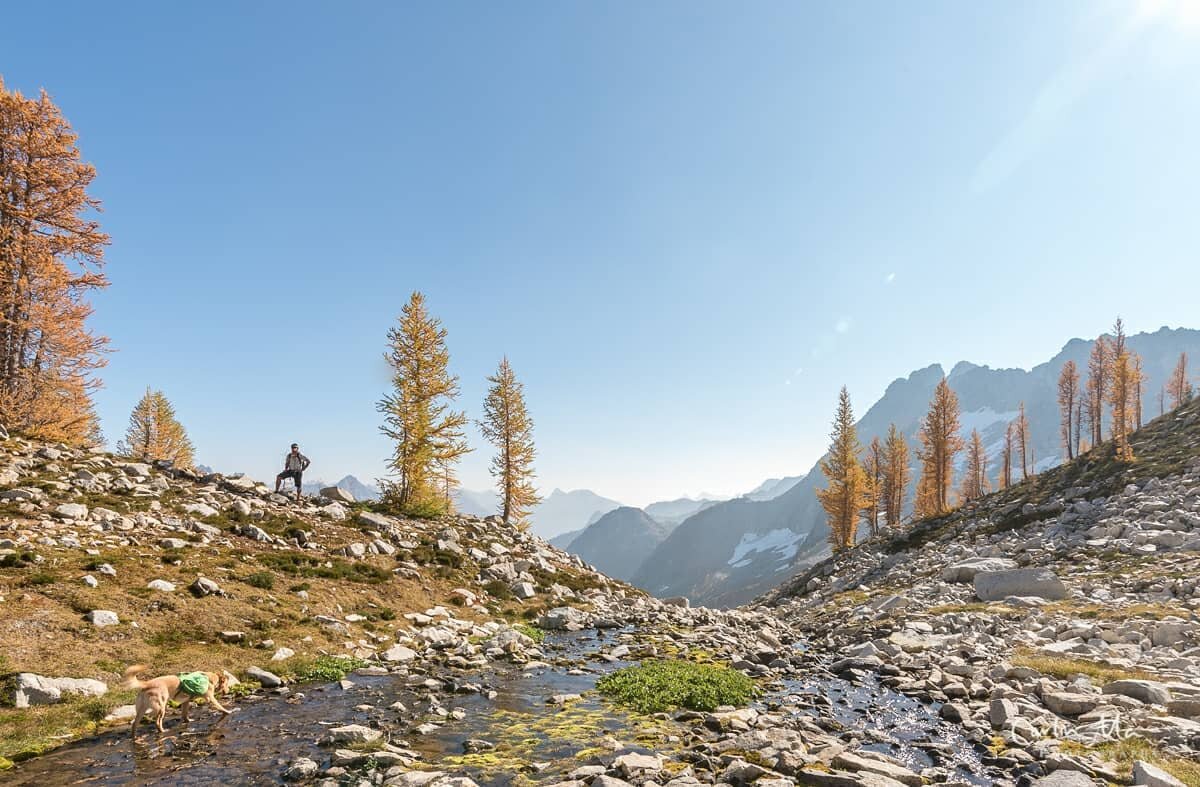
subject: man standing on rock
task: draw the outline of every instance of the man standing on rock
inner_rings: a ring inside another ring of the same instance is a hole
[[[300,502],[302,495],[302,473],[310,465],[310,460],[300,452],[298,444],[292,443],[290,452],[285,455],[284,470],[276,476],[275,492],[279,493],[282,482],[286,479],[290,478],[294,480],[296,491],[296,499]]]

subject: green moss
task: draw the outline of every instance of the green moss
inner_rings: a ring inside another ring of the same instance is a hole
[[[273,589],[275,580],[274,575],[268,572],[255,572],[246,577],[244,582],[256,588],[267,590]]]
[[[338,559],[324,558],[293,551],[262,553],[256,557],[261,565],[285,573],[302,577],[312,577],[368,583],[380,583],[388,581],[391,577],[390,571],[366,562],[350,562]]]
[[[348,673],[365,665],[366,662],[354,658],[331,656],[320,656],[315,658],[301,657],[294,657],[286,662],[286,674],[289,679],[298,682],[332,682],[342,680]]]
[[[684,708],[702,711],[711,711],[722,705],[744,706],[754,697],[755,688],[753,681],[743,674],[728,667],[676,660],[672,661],[649,661],[617,671],[601,678],[596,684],[601,693],[617,702],[643,713],[652,713]]]
[[[516,623],[511,627],[515,630],[527,636],[531,639],[540,644],[546,639],[546,632],[541,628],[525,623]]]

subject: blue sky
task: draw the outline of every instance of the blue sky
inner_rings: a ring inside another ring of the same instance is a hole
[[[84,157],[97,165],[112,288],[96,298],[95,328],[112,337],[114,350],[96,401],[110,442],[121,437],[130,408],[147,383],[167,392],[207,464],[269,477],[290,441],[301,441],[318,478],[379,477],[388,451],[373,405],[386,388],[383,337],[411,290],[420,289],[446,325],[465,410],[478,417],[487,375],[506,352],[524,383],[537,428],[542,486],[592,489],[635,505],[694,492],[739,493],[767,477],[805,471],[823,450],[838,386],[847,384],[861,413],[895,377],[938,360],[1027,367],[1051,356],[1069,337],[1100,333],[1119,311],[1133,331],[1200,323],[1200,221],[1196,219],[1200,156],[1200,7],[1190,2],[832,3],[351,3],[59,4],[49,33],[44,9],[11,7],[0,30],[0,72],[11,89],[48,89],[80,134]],[[474,435],[478,450],[462,467],[465,486],[487,487],[487,447]]]

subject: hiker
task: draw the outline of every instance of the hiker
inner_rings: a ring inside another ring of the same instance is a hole
[[[296,499],[300,502],[302,495],[302,472],[309,466],[310,461],[307,457],[300,453],[298,444],[292,443],[290,452],[285,455],[283,471],[277,475],[276,480],[275,492],[279,493],[282,482],[289,478],[293,479],[296,487]]]

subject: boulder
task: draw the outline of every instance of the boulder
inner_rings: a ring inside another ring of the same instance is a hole
[[[300,781],[309,779],[316,775],[320,768],[317,762],[305,757],[301,757],[291,762],[286,770],[284,771],[283,778],[290,781]]]
[[[1062,716],[1077,716],[1094,710],[1100,703],[1100,698],[1095,695],[1070,692],[1045,692],[1042,696],[1042,700],[1046,707],[1055,713]]]
[[[88,515],[88,506],[76,503],[65,503],[58,506],[54,509],[54,513],[61,518],[72,520],[85,520]]]
[[[320,496],[327,499],[342,503],[355,503],[355,497],[350,491],[334,486],[320,489]]]
[[[1134,762],[1132,774],[1134,785],[1143,785],[1147,787],[1186,787],[1184,782],[1152,764],[1138,759]]]
[[[406,663],[412,661],[417,657],[417,653],[413,650],[407,647],[398,644],[389,648],[380,655],[381,660],[391,663]]]
[[[924,783],[924,779],[917,773],[897,764],[861,756],[848,752],[842,752],[834,757],[831,764],[835,768],[840,768],[856,772],[862,772],[871,773],[889,778],[911,787],[921,787]]]
[[[156,579],[151,581],[147,584],[147,588],[153,590],[163,592],[174,592],[176,588],[174,584],[162,579]]]
[[[1104,694],[1117,694],[1133,698],[1145,703],[1166,705],[1171,701],[1172,697],[1170,690],[1165,684],[1155,681],[1132,679],[1124,679],[1110,682],[1104,685],[1103,690]]]
[[[1051,570],[1043,568],[1026,568],[995,571],[979,571],[974,578],[974,586],[977,597],[984,601],[1000,601],[1011,596],[1026,597],[1034,597],[1051,600],[1065,599],[1069,595],[1067,587]]]
[[[575,631],[583,628],[586,621],[586,616],[578,610],[570,607],[559,607],[550,610],[539,619],[538,626],[543,629],[550,630],[564,630]]]
[[[100,610],[92,610],[85,615],[85,619],[97,627],[104,627],[120,624],[119,616],[114,611]]]
[[[15,677],[13,704],[15,708],[27,708],[31,706],[55,704],[63,700],[65,694],[90,697],[103,696],[107,691],[107,685],[100,680],[63,677],[52,678],[30,673],[20,673]]]
[[[1036,779],[1033,783],[1033,787],[1095,787],[1096,783],[1088,776],[1078,771],[1070,770],[1057,770],[1049,775]]]
[[[281,686],[283,682],[281,678],[274,674],[256,666],[252,666],[246,670],[247,676],[256,681],[265,688],[273,688]]]
[[[336,744],[368,744],[380,739],[383,735],[382,731],[356,724],[330,728],[329,733],[329,740]]]
[[[389,517],[369,511],[362,511],[357,514],[356,521],[360,524],[366,525],[375,529],[382,530],[390,529],[394,524],[393,520]]]
[[[1019,564],[1009,558],[989,557],[976,557],[954,563],[945,567],[942,573],[942,581],[960,583],[969,583],[974,581],[976,575],[982,571],[999,571],[1017,569]]]
[[[188,586],[189,591],[195,596],[199,598],[211,595],[223,595],[221,588],[215,581],[199,575],[196,580]]]
[[[198,502],[184,504],[182,508],[185,512],[202,518],[213,517],[219,515],[219,511],[208,504]]]

